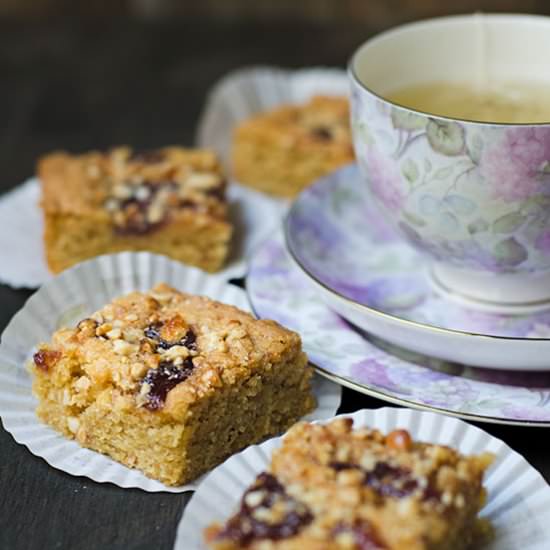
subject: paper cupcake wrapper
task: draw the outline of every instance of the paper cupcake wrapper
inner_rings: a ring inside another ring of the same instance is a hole
[[[0,198],[0,258],[6,258],[0,264],[0,283],[4,283],[16,288],[34,288],[54,278],[46,263],[43,242],[43,217],[39,206],[40,194],[39,181],[34,177]],[[237,185],[228,187],[228,194],[230,217],[234,226],[234,234],[231,245],[231,251],[225,268],[217,274],[223,276],[226,280],[244,276],[246,271],[246,259],[253,248],[259,244],[279,222],[288,207],[286,203]]]
[[[460,420],[433,413],[407,409],[383,408],[375,410],[362,410],[347,416],[354,419],[354,426],[376,428],[386,433],[396,428],[406,428],[416,440],[452,446],[467,455],[490,451],[498,457],[486,476],[485,485],[488,490],[488,501],[481,515],[490,519],[495,528],[496,538],[485,550],[547,550],[550,537],[550,489],[540,474],[523,458],[500,440],[491,436],[482,430]],[[257,446],[252,446],[232,457],[209,474],[186,507],[178,527],[174,550],[197,550],[206,548],[202,540],[203,530],[213,522],[223,522],[235,511],[245,489],[261,471],[265,470],[269,463],[272,451],[280,445],[282,438],[278,437]]]
[[[315,95],[336,95],[345,96],[349,95],[348,78],[345,71],[340,69],[322,67],[291,70],[260,66],[242,69],[230,73],[219,81],[213,88],[208,97],[197,131],[197,142],[199,146],[213,148],[220,156],[225,165],[229,166],[230,149],[233,129],[237,124],[253,115],[286,103],[304,103]]]
[[[348,84],[345,72],[341,70],[316,68],[291,71],[266,67],[256,67],[231,73],[217,83],[210,93],[197,130],[197,145],[217,150],[226,165],[234,126],[246,118],[262,110],[271,108],[283,103],[302,103],[314,94],[344,95],[348,94]],[[10,258],[0,263],[0,282],[16,288],[36,288],[53,277],[46,264],[43,245],[43,224],[42,213],[39,207],[40,194],[39,181],[33,177],[0,198],[0,258]],[[278,226],[288,207],[288,201],[272,197],[232,182],[228,189],[230,213],[235,229],[230,256],[225,269],[221,272],[227,279],[244,276],[246,271],[246,259],[251,251]]]
[[[180,290],[209,297],[251,311],[245,292],[240,288],[226,283],[224,276],[208,274],[158,255],[130,252],[95,258],[78,265],[52,279],[36,292],[13,318],[2,335],[0,346],[0,414],[4,427],[18,443],[25,445],[34,455],[42,457],[52,466],[73,475],[86,477],[99,482],[110,482],[123,488],[138,488],[151,492],[180,492],[196,489],[201,480],[179,487],[169,487],[148,478],[140,472],[126,467],[101,454],[81,447],[74,441],[67,439],[39,421],[35,414],[37,402],[31,391],[32,377],[25,368],[39,342],[49,341],[53,332],[62,326],[71,326],[116,297],[135,290],[146,291],[159,282],[164,282]],[[334,415],[341,401],[341,387],[323,379],[316,379],[314,386],[319,405],[312,415],[313,418],[326,418]]]

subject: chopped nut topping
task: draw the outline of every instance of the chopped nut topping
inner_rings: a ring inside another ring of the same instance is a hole
[[[121,329],[117,327],[112,329],[108,332],[106,334],[107,338],[111,340],[116,340],[121,338],[122,334],[122,333]]]
[[[172,158],[169,150],[148,151],[132,154],[130,149],[120,149],[112,150],[108,157],[108,173],[110,177],[108,196],[104,198],[104,207],[111,219],[114,232],[124,235],[140,235],[153,232],[169,221],[176,211],[193,209],[224,216],[225,184],[219,172],[218,163],[213,155],[212,162],[192,163],[180,162],[177,155]]]
[[[81,376],[74,382],[74,386],[77,391],[86,391],[91,386],[91,382],[89,378],[86,376]]]
[[[199,172],[192,172],[186,179],[186,183],[190,186],[194,188],[201,189],[209,189],[215,187],[219,185],[221,180],[219,176],[215,174],[207,172],[203,173]]]
[[[333,531],[333,535],[340,544],[348,544],[349,548],[361,550],[383,550],[387,548],[381,541],[379,536],[371,525],[365,520],[356,521],[351,525],[339,524]]]
[[[133,345],[123,340],[118,339],[114,341],[113,346],[115,353],[126,356],[130,355],[135,349]]]
[[[97,179],[101,176],[101,171],[98,165],[94,163],[95,164],[88,164],[86,167],[86,172],[87,176],[91,179]]]
[[[106,337],[107,333],[111,331],[114,328],[111,324],[106,322],[98,326],[96,330],[96,335],[102,337],[102,336]]]
[[[144,331],[144,335],[151,340],[157,343],[159,349],[167,350],[175,346],[182,346],[191,351],[196,351],[196,338],[195,334],[180,315],[176,315],[164,323],[158,321],[148,326]]]
[[[405,451],[409,450],[412,446],[412,439],[408,431],[404,430],[394,430],[387,435],[386,439],[386,443],[389,448],[400,451]]]
[[[98,322],[94,319],[88,318],[84,319],[78,323],[77,328],[79,331],[81,336],[85,338],[87,337],[91,337],[95,336],[95,332],[98,325]]]
[[[264,472],[257,477],[255,482],[242,498],[240,510],[228,522],[225,527],[218,535],[218,539],[229,539],[242,547],[246,547],[256,540],[278,540],[292,537],[312,521],[313,517],[307,506],[296,500],[287,494],[284,488],[273,475]]]
[[[190,355],[190,351],[187,347],[180,345],[175,345],[167,349],[159,350],[162,354],[163,360],[174,361],[177,359],[186,359]]]

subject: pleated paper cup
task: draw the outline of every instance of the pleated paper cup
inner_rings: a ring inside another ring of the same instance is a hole
[[[81,447],[74,441],[67,439],[38,420],[35,414],[37,402],[31,391],[32,379],[26,367],[39,343],[49,341],[54,331],[63,326],[72,326],[116,297],[135,291],[147,291],[157,283],[164,282],[179,290],[208,297],[250,311],[245,292],[240,288],[227,283],[223,276],[206,274],[202,271],[154,254],[128,252],[95,258],[71,268],[48,282],[37,291],[14,317],[2,335],[0,345],[0,414],[4,427],[18,443],[25,445],[34,455],[41,457],[54,467],[72,475],[83,476],[99,482],[109,482],[124,488],[139,488],[146,491],[180,492],[196,489],[201,480],[179,487],[170,487],[148,478],[140,472],[126,467],[101,454]],[[316,378],[314,388],[318,401],[318,408],[312,413],[311,418],[326,418],[335,414],[341,399],[341,386]]]
[[[343,69],[316,67],[294,70],[289,70],[266,66],[254,66],[232,72],[220,80],[209,93],[204,110],[200,119],[197,132],[197,145],[204,147],[213,148],[220,156],[223,161],[228,167],[233,129],[242,121],[258,113],[272,109],[283,104],[298,104],[306,102],[315,95],[349,96],[349,85],[346,73]]]
[[[485,483],[488,493],[488,501],[481,514],[492,522],[496,536],[493,542],[487,546],[486,550],[548,550],[550,546],[550,488],[539,473],[520,455],[500,440],[479,429],[460,420],[435,413],[387,407],[375,410],[362,410],[347,416],[354,419],[354,427],[374,427],[385,433],[397,428],[407,429],[413,438],[427,442],[451,446],[465,454],[476,454],[488,451],[496,454],[496,460],[487,473]],[[236,510],[243,492],[259,473],[268,467],[273,450],[281,445],[282,438],[278,437],[256,446],[252,446],[232,457],[208,475],[185,509],[178,528],[174,550],[198,550],[207,548],[202,541],[203,530],[213,522],[223,522]]]

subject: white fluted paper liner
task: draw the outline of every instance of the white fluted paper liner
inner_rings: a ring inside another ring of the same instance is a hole
[[[228,167],[233,128],[245,119],[260,112],[268,110],[285,103],[298,104],[306,101],[315,95],[332,95],[347,96],[349,92],[348,78],[344,70],[333,68],[309,68],[293,70],[261,66],[242,69],[229,73],[214,86],[207,99],[206,105],[200,120],[197,133],[197,142],[199,146],[213,148]]]
[[[254,67],[230,73],[218,82],[210,93],[197,130],[197,145],[217,150],[227,167],[232,130],[236,124],[259,111],[271,108],[283,103],[301,103],[316,94],[345,95],[349,92],[346,73],[339,69],[312,68],[292,71],[267,67]],[[0,282],[16,288],[36,288],[53,277],[46,264],[43,245],[43,218],[38,204],[40,197],[39,181],[33,177],[0,198]],[[274,198],[231,181],[228,191],[231,219],[235,227],[235,234],[227,267],[221,273],[226,279],[244,276],[246,271],[246,259],[251,251],[277,227],[289,204],[287,200]]]
[[[13,318],[2,335],[0,345],[0,415],[5,429],[12,434],[16,441],[24,445],[34,454],[41,457],[54,467],[73,475],[84,476],[99,482],[110,482],[123,488],[138,488],[152,492],[181,492],[195,489],[200,481],[174,488],[148,478],[138,471],[126,467],[99,453],[82,448],[75,442],[65,438],[39,421],[34,412],[37,402],[31,392],[31,376],[25,367],[38,343],[49,341],[53,332],[61,326],[71,326],[116,297],[135,290],[146,291],[159,282],[164,282],[180,290],[209,297],[251,311],[245,292],[240,288],[226,283],[223,276],[206,274],[200,270],[188,267],[159,255],[127,252],[93,259],[71,268],[42,286]],[[341,387],[316,377],[314,388],[319,407],[311,414],[312,418],[326,418],[334,415],[341,401]]]
[[[457,419],[429,412],[385,407],[375,410],[362,410],[348,416],[354,419],[354,427],[368,426],[387,432],[397,428],[407,429],[415,439],[427,442],[448,445],[470,455],[488,451],[496,455],[496,461],[486,475],[485,485],[488,490],[488,501],[481,515],[489,518],[495,527],[496,537],[486,550],[548,550],[550,538],[550,488],[539,473],[522,457],[501,441],[482,430]],[[174,550],[197,550],[206,548],[202,541],[202,530],[214,521],[224,521],[235,510],[246,487],[252,482],[256,475],[268,466],[272,451],[281,444],[281,437],[266,441],[260,445],[250,447],[229,459],[208,475],[186,507],[178,528]]]
[[[24,287],[33,288],[37,287],[52,276],[47,268],[43,244],[43,219],[39,208],[40,192],[37,180],[33,178],[25,182],[13,190],[0,197],[0,282],[18,288]]]
[[[34,288],[53,278],[46,264],[43,242],[43,217],[39,206],[40,194],[39,181],[35,177],[0,198],[0,283],[4,283],[16,288]],[[251,250],[265,238],[281,218],[287,208],[287,203],[270,198],[266,195],[235,185],[228,188],[228,196],[230,211],[230,216],[235,228],[227,267],[218,273],[227,280],[233,277],[243,277],[246,271],[246,259]]]

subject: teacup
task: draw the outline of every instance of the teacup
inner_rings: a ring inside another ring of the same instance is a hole
[[[550,304],[550,123],[526,124],[486,123],[442,117],[400,106],[385,99],[385,95],[401,87],[436,81],[467,82],[483,71],[496,81],[550,79],[550,18],[536,16],[475,14],[434,19],[405,25],[381,34],[368,41],[355,52],[349,67],[352,90],[352,124],[356,156],[371,193],[388,219],[409,242],[432,258],[430,275],[437,286],[481,305],[514,311]]]

